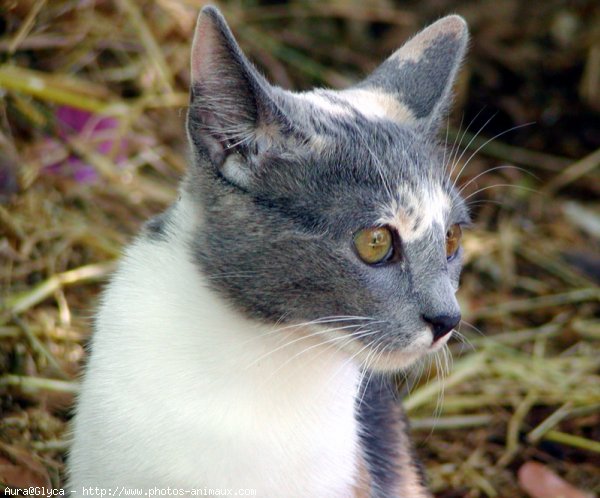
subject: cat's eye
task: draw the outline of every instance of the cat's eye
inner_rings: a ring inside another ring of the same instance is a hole
[[[462,236],[462,230],[460,224],[454,224],[448,229],[446,236],[446,255],[448,260],[452,259],[456,253],[459,247]]]
[[[390,259],[393,253],[393,239],[392,234],[388,228],[384,227],[369,227],[361,230],[354,235],[354,246],[359,256],[365,263],[373,265],[384,262]]]

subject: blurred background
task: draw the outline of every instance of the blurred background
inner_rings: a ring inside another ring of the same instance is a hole
[[[446,13],[459,13],[468,20],[472,34],[469,54],[457,83],[454,110],[440,136],[452,150],[456,174],[471,207],[476,226],[464,236],[467,259],[460,296],[465,318],[460,330],[465,340],[453,342],[454,366],[447,376],[432,365],[408,377],[411,393],[406,402],[418,449],[437,497],[584,497],[600,492],[600,4],[596,0],[484,1],[421,0],[328,1],[217,1],[244,50],[272,82],[287,88],[344,87],[358,81],[417,30]],[[0,0],[0,486],[62,485],[69,418],[98,293],[121,251],[146,218],[161,211],[175,198],[177,182],[188,162],[184,126],[187,102],[189,48],[196,15],[203,2],[192,0]]]

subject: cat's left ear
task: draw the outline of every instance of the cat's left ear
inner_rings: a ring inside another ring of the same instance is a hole
[[[456,74],[465,53],[468,40],[468,31],[466,21],[458,15],[451,15],[443,18],[426,28],[412,38],[386,60],[368,77],[356,87],[373,92],[386,99],[391,96],[398,105],[392,105],[389,110],[390,118],[400,121],[414,123],[420,128],[435,132],[451,103],[451,93]]]
[[[292,125],[275,100],[272,87],[243,54],[221,13],[214,6],[203,7],[198,19],[191,55],[191,92],[187,123],[189,136],[196,152],[203,157],[202,164],[208,163],[227,179],[241,187],[245,186],[253,171],[260,166],[263,156],[292,132]]]

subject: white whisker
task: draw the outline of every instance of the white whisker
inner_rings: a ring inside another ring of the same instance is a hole
[[[463,149],[462,153],[454,161],[453,167],[451,171],[451,176],[454,171],[456,167],[460,162],[465,153],[473,142],[479,135],[483,130],[494,118],[497,114],[497,111],[487,120],[471,138],[467,145]],[[453,184],[453,188],[454,188],[464,169],[464,166],[457,174]],[[478,117],[479,113],[473,119],[471,123]]]
[[[283,368],[295,359],[304,354],[316,348],[325,347],[315,355],[310,358],[313,359],[317,358],[334,347],[340,349],[354,340],[362,339],[380,332],[376,330],[374,331],[371,330],[361,331],[360,330],[346,335],[339,336],[318,342],[296,353],[285,361],[274,370],[266,380],[270,379],[272,377]],[[341,345],[336,343],[343,341]]]
[[[463,185],[461,187],[458,191],[459,196],[469,185],[475,182],[479,178],[496,170],[510,169],[514,169],[525,173],[537,179],[539,178],[536,175],[529,171],[523,168],[511,165],[500,165],[502,166],[497,166],[490,169],[484,171],[480,173]]]
[[[316,336],[323,335],[327,333],[333,332],[341,330],[345,330],[358,327],[363,326],[362,324],[354,324],[352,325],[348,325],[322,330],[318,330],[307,335],[303,335],[281,345],[260,356],[246,367],[250,368],[254,366],[261,361],[265,359],[275,353],[281,350],[299,342],[300,341],[309,339]]]
[[[493,188],[500,187],[510,187],[530,192],[539,194],[540,192],[539,190],[523,186],[510,184],[497,184],[489,186],[483,187],[479,189],[472,193],[463,200],[466,201],[479,193]]]
[[[491,142],[504,135],[512,131],[529,126],[533,125],[535,123],[532,122],[514,126],[504,131],[499,133],[487,140],[476,149],[469,157],[465,163],[461,168],[452,186],[455,187],[462,173],[468,165],[472,159],[476,156],[478,152]]]

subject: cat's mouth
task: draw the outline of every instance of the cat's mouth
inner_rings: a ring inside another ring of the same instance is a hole
[[[434,352],[439,350],[443,348],[448,342],[452,335],[453,335],[454,329],[453,329],[451,330],[450,330],[442,336],[438,338],[434,338],[433,342],[429,348],[430,352]]]

